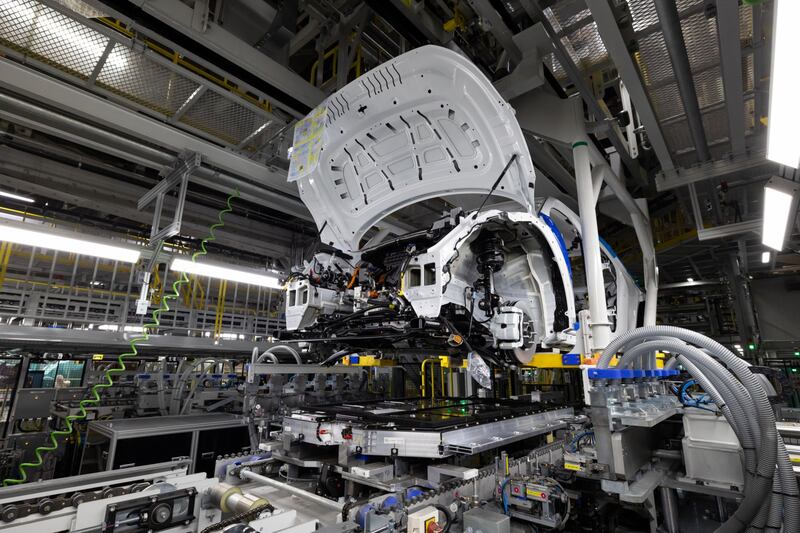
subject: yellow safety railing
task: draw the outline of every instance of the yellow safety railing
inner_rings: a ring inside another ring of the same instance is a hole
[[[227,288],[227,280],[220,280],[215,317],[214,334],[214,338],[219,338],[222,332],[222,326],[225,309],[225,299]]]
[[[312,85],[319,86],[323,86],[336,78],[338,66],[339,47],[337,45],[323,54],[322,60],[323,76],[325,71],[325,66],[327,62],[331,62],[331,76],[317,84],[317,74],[320,67],[320,58],[312,64],[309,80]],[[359,45],[356,50],[355,58],[348,71],[355,70],[355,78],[359,77],[362,73],[362,47]]]
[[[8,264],[11,256],[13,245],[12,243],[2,242],[0,245],[0,287],[4,286]]]
[[[225,77],[209,71],[189,60],[177,52],[166,47],[145,37],[143,41],[147,48],[170,60],[174,63],[246,100],[268,112],[272,112],[272,105],[267,99],[261,100],[248,92],[242,89]],[[104,17],[97,19],[109,27],[132,39],[136,38],[134,32],[127,28],[121,21],[112,18]]]

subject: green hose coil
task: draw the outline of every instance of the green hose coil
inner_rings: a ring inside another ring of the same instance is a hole
[[[3,486],[22,484],[28,481],[27,470],[41,467],[44,461],[42,452],[55,452],[59,446],[56,438],[69,435],[74,431],[73,422],[86,419],[88,415],[86,407],[93,405],[100,405],[101,401],[99,390],[113,386],[112,375],[126,371],[125,359],[137,355],[138,351],[136,345],[150,339],[149,330],[160,327],[160,316],[163,312],[171,310],[167,301],[179,298],[180,294],[180,286],[189,283],[189,279],[186,273],[182,272],[180,277],[172,284],[172,293],[163,296],[160,307],[154,310],[151,315],[151,322],[142,326],[142,334],[130,340],[130,351],[119,355],[116,360],[117,366],[107,369],[104,375],[105,381],[94,385],[91,389],[91,397],[79,401],[79,414],[67,416],[65,420],[66,430],[52,430],[49,435],[50,445],[37,447],[34,452],[37,461],[21,463],[18,468],[20,476],[18,479],[9,478],[3,480]],[[195,262],[197,258],[207,254],[206,243],[216,240],[215,230],[224,227],[224,215],[232,211],[231,201],[240,196],[238,189],[231,193],[226,200],[226,207],[218,213],[218,222],[209,227],[209,234],[200,243],[200,249],[192,255],[191,261]]]

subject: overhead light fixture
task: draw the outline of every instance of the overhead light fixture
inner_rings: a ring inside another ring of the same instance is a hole
[[[32,203],[36,200],[27,197],[12,193],[6,191],[0,190],[0,196],[5,197],[10,199],[24,202],[28,203]]]
[[[768,251],[763,251],[761,257],[761,262],[762,264],[766,264],[770,262],[771,257],[771,253]]]
[[[765,186],[764,191],[762,242],[765,246],[778,251],[782,250],[789,225],[793,223],[797,208],[798,189],[800,189],[800,184],[774,175]]]
[[[690,277],[688,277],[686,281],[690,283],[693,283],[694,281],[694,279]]]
[[[39,248],[43,248],[130,263],[135,263],[139,260],[140,254],[138,250],[107,244],[98,241],[72,237],[57,230],[32,230],[9,224],[0,224],[0,240]]]
[[[199,263],[180,258],[174,258],[171,265],[171,270],[181,272],[241,283],[277,289],[282,287],[278,277],[260,274],[250,271],[237,269],[205,263]]]
[[[772,69],[770,77],[767,158],[780,164],[795,168],[800,164],[800,145],[797,141],[796,127],[800,120],[800,106],[797,105],[796,90],[800,83],[800,72],[797,68],[797,52],[800,47],[800,33],[797,29],[800,24],[800,3],[796,0],[775,0],[772,51]]]

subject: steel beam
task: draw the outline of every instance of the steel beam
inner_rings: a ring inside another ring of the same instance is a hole
[[[248,381],[252,382],[255,376],[262,375],[297,374],[359,374],[366,371],[365,367],[357,366],[343,366],[339,365],[331,366],[325,366],[313,364],[285,364],[251,363],[247,365],[247,371]]]
[[[728,117],[730,141],[732,154],[739,154],[745,152],[745,126],[743,104],[742,58],[739,34],[739,8],[738,3],[724,0],[717,0],[717,26],[727,113]]]
[[[152,222],[152,215],[138,210],[136,206],[137,199],[146,192],[145,188],[59,162],[50,160],[6,147],[0,147],[0,181],[14,185],[21,190],[103,213],[110,213],[144,225]],[[225,217],[229,227],[217,231],[218,241],[266,255],[290,256],[293,232],[280,228],[270,227],[231,213]],[[183,228],[187,234],[199,237],[206,236],[209,221],[216,220],[217,210],[200,204],[187,202]],[[263,239],[264,235],[270,235],[271,239]]]
[[[176,153],[190,151],[203,154],[205,161],[222,170],[268,186],[274,190],[295,198],[299,197],[296,185],[287,183],[285,171],[271,168],[191,135],[161,122],[147,117],[50,77],[9,61],[0,61],[0,85],[55,108],[64,110],[92,122],[98,123],[112,131],[117,131],[168,149]]]
[[[764,152],[755,152],[742,157],[711,161],[685,169],[674,169],[670,172],[659,172],[656,176],[656,187],[659,192],[664,191],[714,178],[724,178],[735,175],[738,179],[747,179],[761,175],[776,173],[779,165],[766,159]]]
[[[99,351],[106,353],[119,353],[130,350],[130,341],[131,335],[117,332],[106,332],[71,329],[1,325],[0,330],[0,348],[5,349],[19,348],[25,350],[54,350],[66,352],[76,350]],[[216,339],[200,337],[184,337],[172,335],[151,335],[148,340],[137,344],[138,351],[144,355],[167,354],[165,355],[192,354],[197,356],[212,355],[224,355],[236,357],[248,358],[255,346],[262,352],[275,345],[274,343]]]
[[[641,80],[639,72],[629,53],[624,39],[618,26],[613,12],[607,0],[585,0],[596,23],[599,34],[623,81],[655,152],[661,166],[665,170],[670,170],[674,168],[674,164],[659,123]]]
[[[655,0],[655,5],[662,28],[662,32],[673,69],[689,127],[698,160],[704,162],[711,159],[703,124],[690,64],[681,28],[680,19],[674,0]]]
[[[530,14],[537,17],[552,41],[552,50],[555,56],[566,72],[570,80],[574,84],[595,120],[608,120],[609,118],[595,97],[591,88],[587,83],[582,73],[571,59],[540,6],[541,0],[523,0],[522,5]],[[642,171],[638,162],[631,157],[628,149],[627,142],[618,135],[613,128],[609,128],[607,136],[619,155],[621,160],[636,181],[643,181]]]
[[[179,0],[130,0],[138,7],[223,57],[234,63],[311,108],[315,107],[325,99],[325,94],[292,71],[216,24],[210,21],[204,31],[199,31],[192,26],[193,9]],[[304,110],[294,110],[298,117],[306,114]],[[282,103],[281,107],[292,108]]]
[[[673,289],[679,289],[703,286],[709,286],[722,285],[726,282],[722,279],[718,280],[706,280],[699,279],[692,281],[678,282],[674,283],[662,284],[658,288],[666,290]]]
[[[698,241],[704,241],[723,238],[727,238],[740,235],[746,233],[758,233],[761,231],[763,222],[760,219],[724,225],[703,229],[698,231]]]

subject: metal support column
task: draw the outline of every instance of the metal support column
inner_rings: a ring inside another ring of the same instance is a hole
[[[581,220],[581,235],[591,318],[591,326],[593,347],[584,347],[587,353],[604,348],[610,340],[610,324],[607,314],[607,307],[603,277],[599,237],[595,207],[589,149],[585,136],[579,136],[572,146],[578,195],[579,212]],[[579,129],[583,124],[581,113],[576,110],[576,125]]]
[[[664,520],[664,526],[667,532],[668,533],[679,533],[678,516],[677,501],[675,489],[665,487],[661,487],[658,489],[660,498],[662,512]]]

